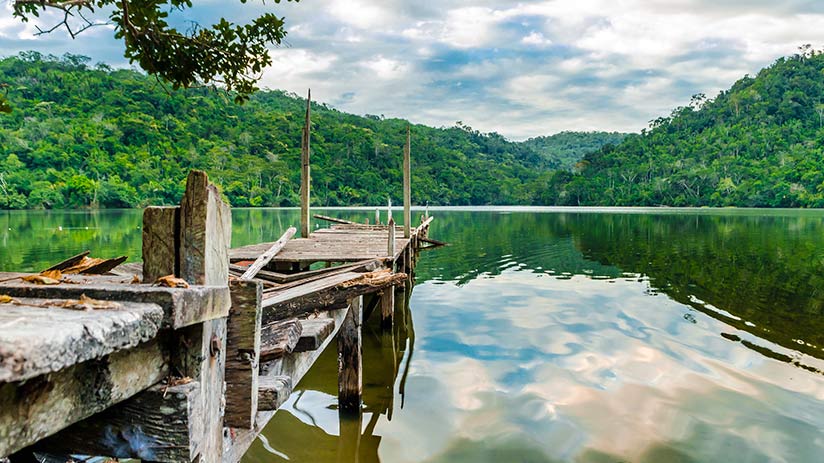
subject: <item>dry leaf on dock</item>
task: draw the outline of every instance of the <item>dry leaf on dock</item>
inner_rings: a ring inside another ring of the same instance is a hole
[[[63,276],[60,270],[47,270],[42,272],[39,275],[49,278],[60,281],[61,280]]]
[[[31,283],[39,285],[56,285],[60,284],[60,280],[52,278],[39,274],[35,275],[31,275],[22,277],[23,282]]]
[[[8,295],[2,294],[0,294],[0,304],[16,304],[20,302]]]
[[[156,286],[160,286],[172,288],[189,288],[189,284],[183,279],[177,278],[173,275],[168,275],[163,277],[158,278],[155,283]]]
[[[138,275],[134,275],[131,281],[131,284],[139,284],[141,283],[141,279]]]
[[[83,294],[79,300],[66,301],[61,304],[55,305],[58,307],[76,310],[109,310],[118,309],[122,307],[119,303],[112,301],[97,300],[90,298]]]

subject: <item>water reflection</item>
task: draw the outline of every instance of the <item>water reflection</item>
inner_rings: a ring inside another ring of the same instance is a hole
[[[336,356],[333,348],[323,356],[247,456],[246,462],[301,462],[352,461],[371,462],[681,462],[818,462],[824,451],[824,264],[824,211],[673,211],[655,209],[637,213],[546,211],[438,211],[431,235],[454,245],[422,254],[404,332],[395,331],[389,340],[374,326],[364,333],[364,415],[358,420],[341,422],[336,411]],[[294,211],[235,211],[235,245],[273,239],[298,218]],[[32,216],[27,234],[1,233],[3,265],[24,254],[23,263],[51,250],[51,244],[27,241],[41,225],[65,220]],[[138,230],[140,216],[126,215],[111,222],[99,215],[85,219],[101,230],[88,233],[117,255],[122,247],[139,250],[139,230],[104,236],[108,227]],[[374,216],[374,211],[330,211],[334,215],[360,221]]]

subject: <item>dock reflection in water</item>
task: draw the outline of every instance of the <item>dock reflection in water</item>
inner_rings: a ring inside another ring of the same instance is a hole
[[[432,462],[708,462],[818,462],[824,451],[824,350],[824,285],[824,213],[775,211],[649,211],[644,214],[475,211],[439,213],[436,234],[454,245],[422,256],[410,309],[418,339],[413,357],[399,353],[400,364],[410,369],[399,396],[403,375],[376,375],[376,371],[393,371],[376,330],[364,345],[365,409],[362,423],[339,422],[335,409],[335,355],[327,356],[300,387],[302,395],[279,414],[265,432],[269,445],[259,441],[246,457],[247,462],[291,461]]]

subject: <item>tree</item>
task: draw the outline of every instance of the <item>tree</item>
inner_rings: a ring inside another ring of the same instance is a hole
[[[192,0],[12,0],[14,16],[26,22],[48,10],[62,12],[62,20],[47,29],[38,29],[41,35],[63,28],[73,38],[88,28],[105,24],[115,25],[115,38],[125,41],[125,57],[132,63],[138,63],[144,70],[177,88],[212,83],[222,84],[228,91],[234,91],[236,102],[243,102],[257,89],[256,84],[263,69],[273,63],[267,51],[268,45],[281,43],[285,36],[284,19],[271,13],[265,13],[248,24],[236,25],[222,18],[208,29],[196,24],[183,33],[168,24],[169,9],[181,10],[192,7]],[[0,95],[0,112],[8,112],[9,108],[5,98]],[[92,17],[100,11],[110,11],[107,21]],[[239,0],[244,4],[249,0]]]

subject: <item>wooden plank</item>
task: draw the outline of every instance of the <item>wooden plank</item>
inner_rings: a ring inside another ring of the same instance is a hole
[[[163,310],[159,305],[124,302],[117,304],[118,308],[98,310],[77,310],[57,307],[67,301],[61,300],[21,299],[15,304],[0,304],[0,382],[20,381],[60,370],[69,366],[104,356],[113,352],[134,347],[155,337],[160,329],[163,319]]]
[[[290,227],[268,250],[255,260],[255,261],[243,274],[240,278],[243,280],[248,280],[254,278],[260,270],[262,270],[272,259],[277,253],[281,251],[288,241],[290,239],[294,236],[297,231],[294,227]]]
[[[196,381],[173,386],[157,385],[132,398],[89,419],[83,421],[38,444],[35,448],[53,453],[100,455],[126,459],[133,458],[156,462],[194,462],[199,455],[204,425],[199,395],[201,387]],[[207,457],[204,461],[212,461]]]
[[[260,410],[265,411],[274,411],[280,408],[286,401],[293,391],[292,378],[285,375],[278,376],[269,376],[261,378],[258,391],[259,395],[258,400]]]
[[[409,126],[407,126],[406,137],[406,142],[403,155],[403,189],[404,211],[404,238],[411,238],[411,130]]]
[[[60,270],[62,271],[75,265],[82,261],[84,258],[90,254],[90,250],[88,250],[69,258],[59,263],[52,266],[44,271]]]
[[[19,298],[56,299],[79,299],[83,294],[93,299],[158,304],[164,311],[163,327],[180,328],[205,321],[228,316],[231,301],[228,287],[213,287],[193,286],[189,288],[170,288],[142,285],[103,283],[93,283],[97,281],[106,281],[105,277],[90,278],[91,283],[82,285],[76,284],[64,284],[49,286],[28,284],[18,280],[0,283],[0,293]]]
[[[190,171],[180,210],[180,245],[179,252],[180,272],[179,276],[191,284],[211,286],[226,286],[228,282],[228,251],[231,240],[231,209],[221,200],[217,188],[209,183],[207,175],[200,171]]]
[[[98,359],[92,360],[22,382],[0,383],[0,457],[15,452],[132,396],[158,382],[168,374],[169,370],[165,355],[158,340],[154,339],[131,349],[118,351]]]
[[[301,323],[295,319],[284,320],[264,325],[261,332],[261,352],[260,356],[261,362],[265,362],[279,358],[292,352],[301,337],[302,329]]]
[[[341,323],[349,308],[330,311],[326,313],[331,319],[335,320],[335,329],[331,335],[318,350],[291,354],[275,361],[262,364],[260,381],[264,381],[264,377],[284,375],[292,378],[293,387],[298,387],[302,378],[333,340],[340,327]],[[272,411],[259,411],[254,430],[240,430],[227,437],[224,441],[223,463],[238,463],[245,453],[276,412]]]
[[[301,237],[308,238],[311,230],[310,217],[310,202],[311,180],[310,167],[311,145],[311,90],[309,90],[306,103],[305,121],[303,131],[301,151],[301,186],[300,190],[301,208],[300,212],[301,224]]]
[[[419,229],[419,230],[428,228],[431,223],[434,219],[434,216],[428,216],[417,229]]]
[[[226,426],[238,428],[252,429],[257,411],[258,383],[258,371],[260,359],[262,307],[261,309],[262,287],[259,283],[245,281],[235,281],[230,283],[232,305],[227,323],[227,342],[225,379],[226,383],[226,400],[224,420]]]
[[[330,267],[322,272],[318,271],[314,272],[300,272],[304,274],[314,273],[314,275],[289,283],[284,284],[275,288],[271,288],[264,291],[264,295],[272,293],[278,293],[288,289],[300,286],[305,285],[311,282],[346,273],[352,273],[371,272],[385,267],[381,260],[363,261],[355,265],[349,265],[338,267]]]
[[[332,333],[335,327],[334,320],[327,318],[318,318],[316,319],[309,319],[299,320],[302,327],[300,338],[292,352],[304,352],[318,349]]]
[[[263,300],[264,312],[263,316],[264,324],[272,321],[301,316],[317,311],[329,310],[331,308],[339,308],[354,297],[376,292],[388,287],[403,283],[406,279],[406,274],[393,274],[387,270],[363,274],[349,273],[337,275],[283,291]]]
[[[351,221],[327,216],[318,214],[314,214],[313,216],[314,218],[322,220],[340,224],[360,225],[362,225],[355,222]]]
[[[361,314],[362,296],[352,300],[351,305],[338,334],[338,397],[339,411],[345,414],[360,413],[362,398],[362,363]]]
[[[149,207],[144,210],[143,217],[142,252],[143,258],[142,277],[144,282],[151,283],[155,282],[158,278],[169,275],[177,275],[179,271],[179,257],[178,253],[180,234],[180,207]]]

